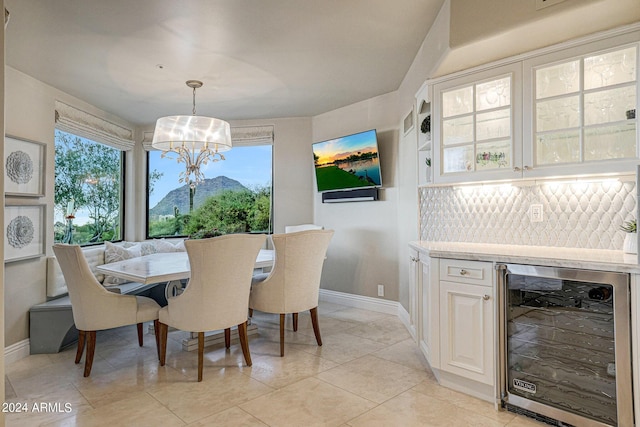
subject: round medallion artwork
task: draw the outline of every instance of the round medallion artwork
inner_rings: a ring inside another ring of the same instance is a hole
[[[23,248],[32,242],[34,237],[34,227],[33,223],[29,217],[21,215],[10,221],[6,231],[9,244],[13,247],[17,249]]]
[[[22,151],[14,151],[7,157],[6,164],[6,172],[8,177],[14,182],[18,184],[24,184],[29,182],[33,176],[33,162],[29,155]]]

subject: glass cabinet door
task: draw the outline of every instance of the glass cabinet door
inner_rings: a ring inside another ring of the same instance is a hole
[[[497,77],[442,91],[441,96],[441,104],[442,112],[440,142],[442,167],[442,174],[483,171],[504,168],[511,168],[513,153],[513,74],[509,73]]]
[[[533,150],[535,166],[539,166],[619,159],[632,159],[637,157],[636,148],[637,64],[638,59],[637,44],[601,53],[588,55],[534,68],[534,92],[533,121],[534,145]]]

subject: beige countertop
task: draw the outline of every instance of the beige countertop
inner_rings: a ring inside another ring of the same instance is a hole
[[[623,272],[640,274],[640,268],[637,255],[626,254],[621,251],[536,246],[468,243],[460,242],[443,242],[415,241],[410,242],[410,246],[424,254],[436,258],[446,258],[537,265],[595,270]]]

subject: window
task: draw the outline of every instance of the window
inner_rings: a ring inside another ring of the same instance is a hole
[[[54,204],[54,241],[59,242],[86,245],[101,242],[123,240],[123,208],[124,168],[125,156],[122,150],[56,129],[55,136],[55,181]]]
[[[184,163],[179,163],[169,155],[162,159],[160,151],[152,150],[148,152],[148,171],[147,238],[204,234],[216,229],[220,233],[265,232],[271,230],[272,218],[271,214],[272,194],[272,144],[250,145],[236,144],[235,140],[233,149],[224,153],[225,160],[209,163],[201,168],[207,179],[195,188],[192,212],[190,208],[190,185],[179,183],[179,173],[185,169]]]

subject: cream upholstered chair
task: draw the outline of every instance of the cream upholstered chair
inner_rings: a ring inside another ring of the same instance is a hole
[[[324,227],[319,225],[313,224],[301,224],[299,225],[285,226],[285,233],[289,233],[301,231],[312,230],[320,230],[324,229]]]
[[[285,233],[289,233],[310,230],[321,230],[325,228],[319,225],[313,224],[301,224],[298,225],[285,226]],[[292,313],[293,327],[294,332],[298,330],[298,313]],[[252,314],[251,310],[249,314]]]
[[[141,296],[125,295],[116,294],[105,289],[97,280],[92,272],[80,246],[76,245],[55,244],[53,249],[67,285],[72,307],[72,312],[75,325],[79,332],[78,346],[75,360],[76,364],[80,362],[85,345],[85,339],[87,348],[85,359],[84,377],[88,377],[91,371],[96,345],[96,331],[114,328],[127,325],[137,324],[139,345],[143,346],[142,322],[154,321],[154,328],[158,327],[158,312],[160,307],[153,299]],[[156,348],[159,356],[158,338],[156,336]]]
[[[188,284],[183,293],[168,300],[168,305],[159,311],[160,365],[165,365],[168,325],[187,332],[198,332],[198,381],[202,381],[204,345],[204,332],[225,329],[225,345],[229,349],[230,341],[230,328],[237,325],[239,337],[245,361],[248,366],[252,364],[248,345],[247,330],[247,312],[251,280],[257,256],[265,241],[265,235],[234,234],[199,240],[186,240],[185,244],[190,262],[191,276]]]
[[[275,263],[272,271],[268,274],[256,275],[252,281],[252,286],[249,304],[250,310],[258,310],[264,312],[280,314],[280,355],[284,356],[284,332],[285,314],[290,313],[296,314],[302,311],[310,310],[312,323],[317,343],[320,347],[322,343],[318,322],[317,311],[320,282],[324,260],[329,243],[334,233],[334,230],[309,230],[290,233],[272,235],[272,239],[275,250]],[[297,329],[297,316],[294,316],[294,330]]]

